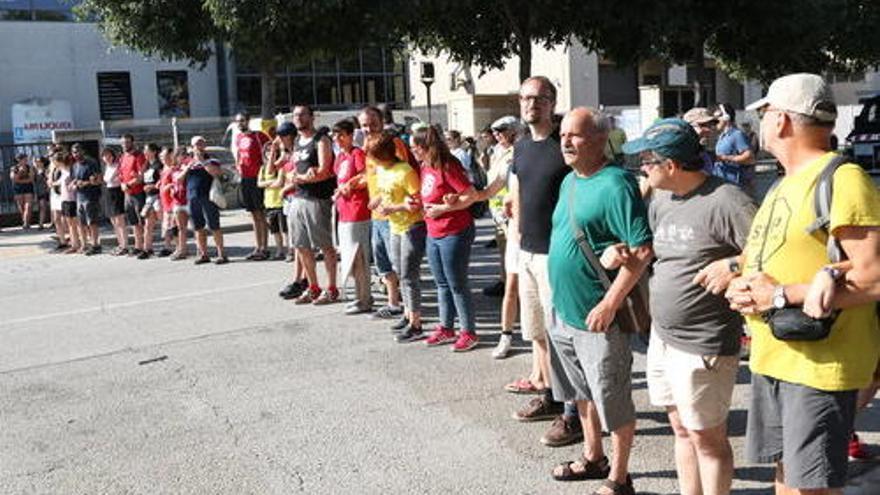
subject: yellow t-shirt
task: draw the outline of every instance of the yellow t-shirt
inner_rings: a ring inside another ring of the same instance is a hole
[[[752,372],[826,391],[856,390],[869,384],[880,354],[880,335],[874,303],[842,310],[837,318],[828,337],[819,341],[782,341],[774,338],[769,327],[759,315],[746,318],[752,337],[750,364]],[[834,154],[828,153],[794,174],[784,178],[764,200],[753,221],[746,249],[745,275],[758,271],[760,261],[765,272],[782,284],[808,284],[821,267],[829,263],[826,252],[826,235],[820,231],[810,235],[805,230],[815,219],[813,201],[817,178]],[[831,214],[831,231],[843,226],[880,226],[880,194],[869,176],[858,165],[847,164],[840,167],[834,174]]]
[[[264,190],[264,204],[265,208],[270,209],[283,208],[283,201],[281,192],[282,188],[280,187],[275,188],[267,187]],[[276,169],[274,174],[269,174],[268,169],[270,164],[264,164],[260,169],[258,179],[260,181],[272,181],[276,180],[280,171]]]
[[[500,176],[504,179],[506,183],[509,169],[513,159],[513,145],[505,149],[499,145],[495,149],[490,161],[490,165],[487,180],[490,185]],[[503,203],[509,191],[505,185],[496,195],[489,199],[489,206],[493,211],[503,209]]]
[[[388,167],[376,164],[375,171],[375,191],[382,199],[383,204],[390,205],[398,205],[405,202],[406,198],[420,193],[420,183],[419,176],[407,162],[397,162]],[[415,223],[423,219],[421,211],[410,212],[406,211],[399,211],[388,215],[390,231],[395,234],[403,234]]]

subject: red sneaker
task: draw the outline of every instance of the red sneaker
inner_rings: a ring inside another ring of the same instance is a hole
[[[871,459],[872,457],[865,447],[864,443],[860,442],[859,438],[856,433],[853,432],[848,443],[848,455],[850,460],[855,461]]]
[[[452,348],[453,352],[464,352],[468,351],[472,349],[479,343],[479,339],[474,332],[465,331],[461,331],[458,338],[454,344]]]
[[[435,329],[429,336],[426,342],[428,346],[435,346],[450,343],[456,340],[455,332],[438,325]]]

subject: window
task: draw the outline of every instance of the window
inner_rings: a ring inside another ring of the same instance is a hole
[[[365,88],[366,102],[373,104],[384,102],[386,101],[384,78],[384,76],[375,76],[371,75],[364,78],[365,82]]]
[[[338,78],[335,76],[320,76],[316,78],[316,95],[317,99],[316,103],[319,105],[339,105],[340,103],[338,84]]]
[[[291,98],[290,105],[291,107],[298,104],[306,104],[313,105],[315,101],[313,78],[310,76],[307,77],[299,76],[290,77],[290,84]]]
[[[603,65],[599,65],[599,103],[602,105],[614,106],[635,105],[639,105],[638,75],[636,67],[620,67],[613,65]]]
[[[341,97],[343,103],[351,105],[359,105],[364,102],[360,75],[350,76],[346,75],[341,77]]]
[[[133,110],[131,84],[129,72],[98,72],[97,79],[100,112],[101,120],[116,120],[129,119],[133,118]]]
[[[236,80],[236,94],[238,103],[242,108],[252,114],[259,114],[261,106],[261,85],[259,76],[238,76]]]
[[[160,117],[170,118],[175,117],[188,118],[190,115],[190,104],[188,90],[188,75],[186,71],[159,71],[156,73],[157,83],[157,89],[159,112]]]

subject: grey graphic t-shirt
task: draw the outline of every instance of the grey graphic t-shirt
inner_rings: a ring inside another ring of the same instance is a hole
[[[745,246],[751,222],[756,210],[755,202],[740,189],[716,177],[708,177],[704,183],[686,196],[678,197],[667,191],[656,191],[649,207],[649,221],[654,234],[654,250],[657,258],[650,284],[651,292],[650,304],[655,333],[667,344],[684,351],[700,355],[731,355],[738,352],[742,320],[738,314],[730,310],[727,300],[721,295],[714,295],[692,282],[695,275],[711,262],[739,254]]]

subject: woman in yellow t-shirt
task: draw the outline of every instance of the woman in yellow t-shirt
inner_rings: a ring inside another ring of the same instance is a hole
[[[395,273],[399,276],[404,308],[404,318],[391,328],[400,330],[397,340],[401,343],[411,342],[422,338],[421,317],[420,265],[425,252],[426,226],[421,213],[421,205],[419,201],[420,183],[418,174],[407,162],[397,160],[394,138],[391,134],[384,133],[381,137],[367,144],[367,154],[377,165],[375,172],[375,194],[371,197],[369,205],[371,209],[388,218],[390,229],[391,259]]]

